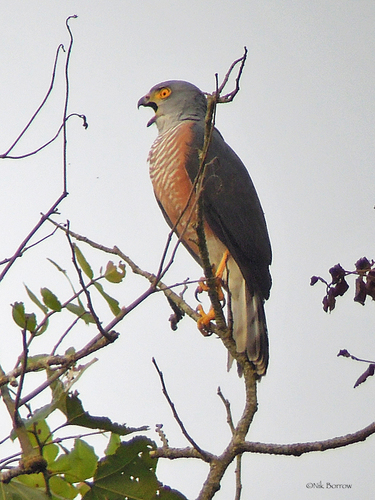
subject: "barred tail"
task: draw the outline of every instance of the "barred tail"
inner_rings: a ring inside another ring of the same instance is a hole
[[[231,287],[231,299],[230,304],[233,320],[233,335],[237,348],[237,352],[246,352],[250,361],[252,362],[259,377],[265,375],[268,366],[269,352],[268,338],[266,321],[263,303],[263,299],[257,294],[252,295],[249,291],[243,278],[240,287],[236,286],[233,294]],[[227,366],[229,370],[233,362],[232,356],[229,353]],[[238,372],[241,377],[242,371],[238,365]]]

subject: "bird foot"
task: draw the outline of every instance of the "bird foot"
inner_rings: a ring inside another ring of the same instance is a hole
[[[201,317],[199,318],[197,322],[197,326],[202,335],[207,336],[211,335],[211,331],[210,324],[211,320],[215,319],[215,313],[213,308],[211,307],[208,313],[205,313],[203,307],[199,304],[197,308],[197,312],[199,313]]]
[[[225,297],[222,289],[223,285],[223,274],[226,267],[226,264],[230,254],[227,249],[224,253],[222,258],[216,271],[215,266],[213,264],[213,271],[215,276],[216,284],[215,284],[218,297],[219,301],[224,301]],[[199,294],[205,291],[206,293],[209,289],[209,285],[208,287],[206,280],[203,276],[199,281],[195,293],[195,297],[199,302],[198,294]]]
[[[213,269],[215,276],[215,286],[218,298],[220,302],[224,302],[225,298],[223,290],[223,275],[229,255],[229,251],[227,249],[223,255],[223,256],[216,271],[213,265]],[[208,313],[205,313],[202,306],[199,303],[197,310],[201,317],[197,322],[197,326],[199,330],[202,334],[206,336],[210,335],[210,322],[215,319],[215,312],[212,305]],[[210,289],[206,282],[204,277],[199,282],[195,294],[196,298],[199,302],[198,295],[199,294]]]

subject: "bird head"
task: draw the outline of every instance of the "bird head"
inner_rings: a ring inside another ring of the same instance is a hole
[[[138,108],[141,106],[150,107],[154,110],[155,114],[148,122],[147,127],[156,122],[159,132],[162,133],[175,125],[179,122],[185,120],[193,120],[195,121],[204,120],[206,114],[207,102],[205,95],[201,90],[192,84],[184,81],[172,80],[156,85],[144,96],[138,101]]]

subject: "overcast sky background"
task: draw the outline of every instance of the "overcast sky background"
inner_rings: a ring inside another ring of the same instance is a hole
[[[270,364],[268,374],[258,386],[259,407],[248,437],[252,441],[283,443],[326,439],[358,430],[374,421],[374,379],[354,390],[352,385],[367,366],[335,356],[344,347],[356,356],[375,359],[374,304],[369,301],[365,307],[353,302],[354,285],[329,316],[322,311],[323,285],[308,286],[311,275],[328,276],[328,268],[337,263],[350,270],[359,257],[374,258],[375,108],[375,5],[373,1],[283,1],[273,0],[231,1],[85,1],[2,1],[0,17],[0,151],[9,147],[41,101],[49,85],[55,51],[59,43],[69,44],[64,18],[77,13],[71,24],[75,40],[70,69],[70,112],[85,113],[90,126],[85,132],[78,119],[70,121],[68,133],[68,198],[61,204],[59,221],[71,220],[71,229],[107,246],[117,245],[147,271],[155,272],[169,231],[155,202],[148,176],[147,155],[156,134],[156,127],[145,128],[152,110],[135,108],[138,100],[155,84],[166,79],[186,79],[206,91],[214,90],[216,73],[223,77],[232,61],[242,55],[245,44],[249,52],[239,94],[232,104],[218,107],[217,127],[249,169],[265,211],[273,250],[273,288],[266,309],[270,339]],[[186,446],[161,392],[151,359],[154,355],[164,375],[171,396],[189,432],[202,448],[220,454],[230,438],[224,408],[216,394],[217,385],[231,402],[235,418],[242,413],[243,385],[234,371],[226,373],[226,352],[218,339],[202,337],[187,317],[173,333],[167,321],[171,311],[162,295],[155,295],[133,312],[119,327],[120,339],[98,355],[99,361],[76,384],[87,411],[133,426],[150,425],[149,436],[157,441],[154,425],[161,422],[172,446]],[[299,458],[247,454],[243,460],[243,498],[269,499],[310,498],[370,498],[375,486],[373,471],[374,437],[342,450],[305,455]],[[22,161],[1,160],[0,260],[11,255],[27,233],[61,193],[61,144],[57,142],[37,156]],[[0,288],[2,364],[6,371],[12,368],[21,349],[21,337],[11,319],[10,303],[24,299],[29,310],[35,309],[25,295],[24,282],[36,293],[43,285],[51,288],[63,300],[69,296],[68,284],[45,259],[50,257],[75,276],[70,264],[70,251],[63,236],[58,235],[27,253],[9,273]],[[59,66],[55,92],[42,115],[14,153],[20,154],[33,150],[51,137],[60,124],[63,108],[63,57]],[[195,498],[207,473],[207,466],[197,461],[159,461],[158,478],[191,498]],[[165,279],[168,284],[201,277],[201,271],[181,247],[174,266]],[[126,306],[146,289],[147,283],[129,273],[122,287],[107,288]],[[62,329],[57,328],[35,342],[34,353],[49,351]],[[82,324],[65,344],[81,346],[95,333]],[[231,469],[215,499],[234,498],[234,475]],[[352,484],[352,490],[308,490],[306,483]],[[110,258],[80,246],[96,270]],[[5,436],[10,421],[1,408],[1,427]],[[111,318],[104,305],[101,309],[105,325]],[[192,289],[187,296],[195,308]],[[101,437],[98,449],[106,444]]]

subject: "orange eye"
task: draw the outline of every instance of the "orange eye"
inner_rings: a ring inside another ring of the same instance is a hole
[[[168,97],[171,93],[171,89],[167,87],[161,88],[158,94],[158,97],[162,99],[164,99]]]

